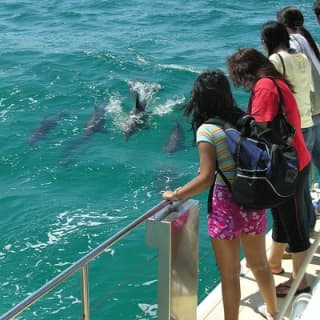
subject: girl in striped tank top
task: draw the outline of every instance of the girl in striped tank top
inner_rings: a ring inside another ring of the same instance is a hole
[[[208,212],[208,231],[221,277],[223,303],[225,319],[238,320],[240,300],[240,245],[242,244],[247,261],[255,277],[264,301],[265,315],[272,319],[277,311],[277,304],[273,276],[267,260],[265,246],[265,236],[267,219],[265,210],[248,210],[238,205],[233,199],[230,191],[220,176],[216,174],[216,163],[230,182],[234,179],[235,163],[227,147],[225,133],[219,126],[205,122],[211,118],[218,118],[231,124],[236,127],[238,119],[244,115],[244,111],[237,107],[233,98],[229,83],[224,73],[219,70],[203,72],[195,82],[191,94],[191,99],[184,107],[184,115],[190,118],[195,139],[199,152],[200,172],[195,178],[185,185],[173,191],[167,191],[163,193],[163,198],[170,201],[176,201],[199,194],[214,185]]]

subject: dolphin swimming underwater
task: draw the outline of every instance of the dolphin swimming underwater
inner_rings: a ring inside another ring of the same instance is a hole
[[[50,130],[57,126],[57,125],[59,121],[63,116],[67,115],[67,111],[62,111],[55,115],[54,115],[50,117],[46,117],[41,121],[39,125],[34,131],[30,137],[28,141],[30,145],[33,145],[39,141],[39,140],[46,139],[48,134]]]
[[[138,92],[134,91],[135,99],[135,104],[128,117],[126,122],[123,127],[123,133],[125,137],[126,140],[128,140],[130,136],[138,130],[146,127],[145,123],[146,117],[146,112],[145,114],[146,106],[146,102],[145,100],[141,100],[139,95]]]
[[[63,151],[61,156],[60,165],[64,166],[73,162],[78,156],[86,151],[89,145],[88,144],[89,140],[95,133],[100,132],[105,132],[104,128],[105,120],[105,116],[107,111],[106,104],[102,104],[94,107],[94,109],[82,130],[82,134],[76,137],[71,140]]]
[[[181,125],[177,119],[175,125],[172,129],[164,146],[165,151],[170,154],[175,152],[182,148],[184,144],[185,136],[184,137],[184,132]]]
[[[83,136],[88,137],[94,134],[94,133],[104,131],[103,128],[105,121],[106,109],[106,105],[102,104],[102,105],[94,107],[94,111],[92,113],[83,130]]]

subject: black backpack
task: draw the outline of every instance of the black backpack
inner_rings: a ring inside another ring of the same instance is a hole
[[[216,124],[221,127],[225,131],[228,148],[234,159],[236,164],[235,171],[235,179],[230,183],[220,169],[217,162],[217,173],[220,174],[224,181],[231,191],[234,199],[238,204],[250,209],[265,209],[279,206],[295,194],[299,169],[296,151],[291,143],[295,130],[288,121],[284,112],[283,101],[281,92],[276,83],[278,89],[280,100],[280,110],[279,114],[272,122],[269,128],[265,128],[260,125],[250,116],[246,115],[239,120],[238,130],[219,119],[209,119],[206,123]],[[213,185],[209,194],[208,203],[210,212]]]

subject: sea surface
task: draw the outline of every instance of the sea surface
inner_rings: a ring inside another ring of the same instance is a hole
[[[254,47],[262,51],[259,32],[263,22],[275,19],[275,12],[286,5],[297,5],[304,11],[306,28],[320,41],[320,29],[311,10],[313,1],[229,0],[165,0],[70,0],[62,1],[0,0],[0,142],[0,316],[59,273],[161,201],[160,190],[178,187],[197,174],[198,156],[196,148],[192,146],[192,133],[179,108],[188,98],[193,82],[201,71],[218,67],[226,72],[226,58],[241,47]],[[91,319],[156,319],[157,252],[145,245],[145,230],[142,226],[93,262],[89,267],[91,311]],[[54,290],[16,319],[81,319],[81,306],[80,275],[77,273],[63,285]],[[200,225],[199,302],[220,282],[206,229],[206,193],[196,197],[201,202]],[[126,140],[122,133],[135,102],[132,92],[136,92],[147,102],[145,127],[135,132]],[[183,126],[185,143],[176,152],[169,154],[164,147],[176,120]],[[85,134],[88,121],[97,108],[104,108],[103,121],[100,132]],[[245,109],[249,93],[233,88],[238,103]]]

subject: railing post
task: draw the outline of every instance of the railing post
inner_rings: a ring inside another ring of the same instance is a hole
[[[159,248],[158,277],[158,320],[164,320],[174,319],[177,320],[195,320],[197,316],[198,267],[198,236],[199,214],[199,202],[191,199],[170,211],[163,209],[147,221],[146,237],[148,245]]]
[[[81,274],[82,286],[82,319],[85,320],[90,320],[89,300],[89,295],[88,276],[88,264],[85,264],[82,268]]]
[[[308,250],[308,252],[294,280],[291,285],[287,295],[282,305],[282,307],[278,314],[276,315],[275,319],[277,320],[281,320],[284,316],[287,310],[295,295],[295,293],[305,273],[306,269],[308,265],[311,261],[313,257],[315,252],[317,251],[320,241],[320,232],[317,236],[317,237]]]

